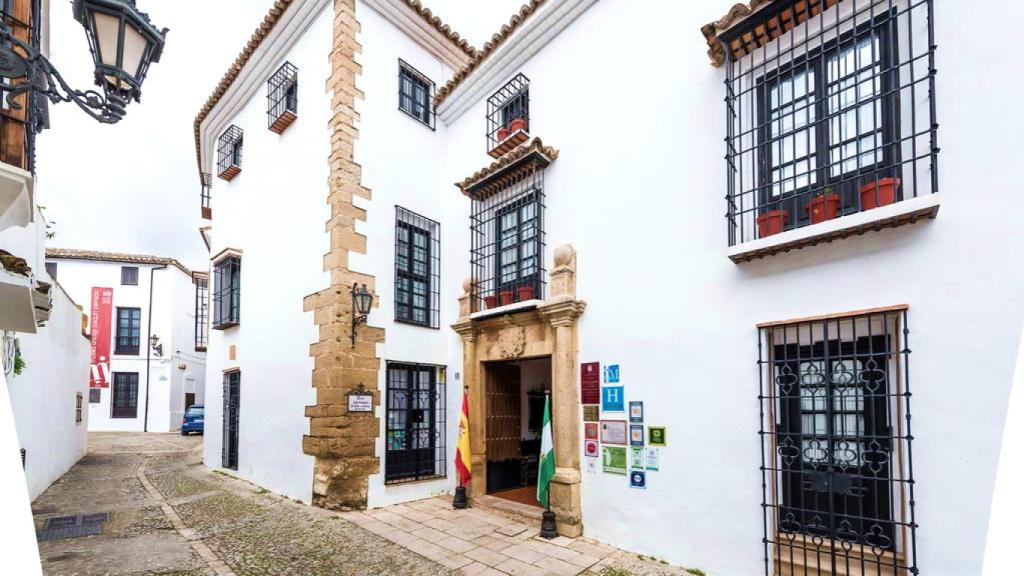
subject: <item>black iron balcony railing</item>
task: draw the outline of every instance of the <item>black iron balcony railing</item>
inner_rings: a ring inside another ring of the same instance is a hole
[[[796,0],[761,10],[737,28],[719,36],[726,48],[727,169],[728,183],[727,205],[728,241],[731,246],[938,192],[936,107],[934,98],[935,52],[932,1]]]
[[[528,140],[530,129],[529,98],[529,80],[524,74],[519,74],[503,86],[488,99],[487,116],[487,152],[494,157],[500,157],[520,144]]]
[[[268,81],[268,126],[271,131],[280,134],[297,119],[298,109],[298,69],[287,61]]]
[[[243,130],[237,126],[232,125],[220,137],[218,143],[218,177],[227,181],[229,181],[236,177],[241,171],[242,163],[243,141]]]
[[[119,336],[115,338],[115,354],[120,355],[138,355],[140,350],[140,337],[136,336]]]

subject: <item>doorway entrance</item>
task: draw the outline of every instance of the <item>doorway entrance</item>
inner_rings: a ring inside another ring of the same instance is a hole
[[[552,371],[550,356],[536,359],[487,363],[484,368],[487,376],[486,399],[486,439],[487,493],[497,497],[527,505],[540,506],[536,499],[536,490],[545,398],[551,391]]]

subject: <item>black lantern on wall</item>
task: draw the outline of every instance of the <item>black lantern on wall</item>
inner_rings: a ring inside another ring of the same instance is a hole
[[[373,303],[374,296],[367,288],[364,283],[360,289],[358,283],[354,283],[352,289],[352,331],[351,338],[353,347],[355,346],[356,334],[356,328],[358,325],[366,322]]]
[[[19,95],[31,92],[43,95],[53,102],[74,102],[95,119],[103,123],[114,124],[124,117],[126,107],[131,100],[140,101],[142,86],[151,63],[159,61],[164,46],[167,29],[159,29],[152,24],[146,14],[138,10],[134,0],[73,0],[74,18],[84,26],[94,62],[96,84],[102,88],[102,94],[94,90],[76,90],[70,87],[50,61],[41,54],[37,47],[15,36],[8,27],[0,27],[0,77],[20,81],[8,82],[2,89],[10,106],[17,110],[23,106],[14,100]],[[39,22],[33,16],[33,26],[40,26]]]

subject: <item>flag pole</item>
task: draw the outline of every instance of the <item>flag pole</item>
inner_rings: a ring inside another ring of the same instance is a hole
[[[460,510],[465,509],[469,507],[465,483],[470,475],[470,470],[468,464],[469,449],[468,434],[468,400],[469,388],[468,385],[464,387],[464,394],[462,410],[460,414],[460,428],[456,451],[457,484],[453,500],[453,509]],[[463,449],[466,449],[467,454],[463,454]]]
[[[556,515],[550,508],[550,484],[555,471],[553,432],[551,422],[551,390],[546,390],[544,418],[542,433],[542,441],[538,475],[538,497],[542,496],[545,511],[543,512],[540,536],[547,539],[554,539],[557,535]]]

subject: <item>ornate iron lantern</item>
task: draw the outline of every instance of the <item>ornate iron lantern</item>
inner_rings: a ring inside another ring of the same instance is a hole
[[[355,346],[356,334],[356,328],[358,325],[366,322],[374,299],[373,293],[369,292],[365,284],[360,288],[358,284],[354,283],[352,289],[352,329],[351,338],[353,347]]]

